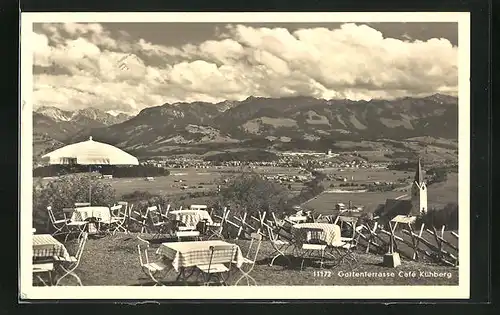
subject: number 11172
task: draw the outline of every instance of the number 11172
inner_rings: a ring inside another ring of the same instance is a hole
[[[313,276],[315,277],[330,278],[332,276],[332,272],[330,271],[323,270],[319,270],[317,271],[313,271]]]

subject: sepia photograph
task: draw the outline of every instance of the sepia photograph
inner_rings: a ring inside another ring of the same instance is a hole
[[[469,14],[465,13],[286,13],[22,13],[21,23],[21,160],[20,297],[26,299],[182,299],[411,298],[467,298],[469,293],[469,58]]]

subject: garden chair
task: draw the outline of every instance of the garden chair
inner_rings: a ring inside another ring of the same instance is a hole
[[[126,206],[125,208],[122,204],[118,204],[111,207],[110,206],[111,217],[110,221],[109,228],[110,233],[114,235],[118,232],[123,232],[128,233],[128,231],[125,225],[128,215],[127,210]]]
[[[78,267],[80,263],[83,252],[88,238],[88,233],[84,231],[79,239],[79,245],[75,256],[70,256],[69,260],[67,260],[62,257],[54,257],[55,261],[60,262],[60,267],[64,274],[57,280],[56,285],[59,285],[62,279],[70,275],[75,278],[80,286],[82,286],[81,280],[75,272],[74,272]]]
[[[241,280],[245,278],[248,286],[252,281],[254,285],[258,285],[253,277],[249,275],[253,270],[257,259],[262,241],[262,235],[258,233],[251,233],[251,241],[249,246],[248,251],[243,261],[243,266],[239,269],[243,273],[241,277],[234,283],[235,287]],[[249,266],[247,270],[244,270],[244,266]],[[252,250],[254,243],[255,247],[252,254]]]
[[[279,257],[281,256],[287,259],[290,264],[291,264],[291,262],[289,258],[285,255],[285,251],[291,246],[292,246],[292,243],[286,240],[283,240],[279,239],[279,233],[275,233],[275,232],[272,228],[268,226],[267,228],[268,230],[268,236],[270,240],[271,245],[275,251],[270,255],[274,257],[271,259],[270,266],[273,266],[274,261]],[[279,229],[279,227],[276,228]]]
[[[216,238],[224,240],[223,232],[225,223],[229,215],[230,211],[227,207],[224,207],[222,216],[221,217],[216,215],[214,215],[215,218],[219,218],[220,220],[219,222],[215,221],[212,223],[207,224],[207,232],[209,235],[207,240],[218,239]]]
[[[80,238],[85,231],[86,227],[87,227],[88,223],[87,221],[79,220],[72,220],[69,218],[66,217],[69,215],[71,217],[75,210],[74,208],[63,208],[63,212],[65,217],[67,221],[65,224],[66,233],[65,242],[66,242],[69,236],[76,233],[78,234],[77,238]]]
[[[49,285],[53,285],[53,278],[54,266],[53,262],[44,262],[42,263],[33,263],[33,269],[32,267],[33,276],[37,278],[44,286],[47,286],[47,284],[40,275],[46,274],[48,275],[49,281]]]
[[[338,255],[339,255],[337,264],[341,264],[347,261],[352,271],[358,262],[353,250],[357,247],[362,227],[357,225],[359,218],[355,217],[343,216],[339,215],[335,221],[335,224],[338,224],[341,228],[341,232],[346,224],[350,231],[350,236],[341,236],[339,240],[332,243],[330,246],[335,249]]]
[[[158,275],[161,275],[161,273],[167,271],[168,273],[169,268],[164,262],[159,260],[154,262],[150,262],[149,258],[148,251],[150,247],[150,243],[148,241],[141,238],[138,235],[137,237],[140,242],[137,246],[138,250],[140,266],[141,266],[141,270],[155,282],[154,286],[158,285],[163,286],[163,283],[158,279]],[[160,278],[162,279],[165,277],[166,273]]]
[[[125,201],[118,201],[117,203],[118,205],[122,205],[123,209],[123,213],[127,214],[126,215],[126,219],[124,225],[125,230],[126,228],[126,233],[130,232],[129,231],[129,227],[128,225],[131,214],[134,204],[129,204],[129,202]]]
[[[168,223],[168,222],[164,220],[163,216],[161,215],[161,211],[158,206],[150,206],[152,207],[148,207],[147,212],[150,222],[150,230],[154,231],[155,234],[154,234],[152,238],[156,238],[167,233]]]
[[[221,263],[213,263],[214,256],[226,256],[229,252],[232,257],[234,257],[238,248],[237,246],[231,245],[219,245],[215,246],[209,246],[210,256],[209,263],[205,265],[196,265],[197,270],[203,275],[204,279],[203,286],[208,286],[211,284],[216,283],[226,286],[226,279],[222,276],[226,273],[229,273],[232,263],[232,259],[229,262],[229,267],[227,267]],[[217,278],[219,280],[215,282],[209,281],[213,278]],[[199,254],[204,256],[205,251]]]
[[[329,240],[325,240],[326,234],[324,230],[319,228],[309,228],[305,229],[301,229],[300,236],[298,241],[302,242],[301,248],[302,250],[302,258],[300,270],[303,270],[304,263],[307,258],[314,258],[313,254],[319,252],[320,254],[320,269],[324,268],[323,267],[323,263],[325,252],[327,248],[327,244],[330,243]]]
[[[67,232],[66,225],[66,223],[70,221],[65,216],[64,219],[56,219],[51,206],[48,206],[47,209],[50,222],[53,228],[54,228],[54,232],[51,233],[52,236],[55,236],[68,233]]]
[[[170,218],[169,219],[168,215],[170,211],[171,206],[172,205],[168,204],[165,210],[165,212],[161,212],[160,210],[161,216],[162,217],[164,221],[168,221]]]

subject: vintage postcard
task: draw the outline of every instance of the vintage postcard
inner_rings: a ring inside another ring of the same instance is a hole
[[[21,162],[20,299],[131,299],[138,300],[185,299],[460,299],[469,298],[469,115],[470,13],[270,13],[21,13]]]

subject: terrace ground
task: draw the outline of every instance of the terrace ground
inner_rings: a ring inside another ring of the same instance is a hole
[[[280,258],[275,261],[275,266],[269,267],[269,261],[272,253],[272,249],[269,243],[264,240],[252,275],[259,285],[458,285],[458,268],[411,261],[403,259],[402,265],[394,269],[381,266],[382,256],[362,253],[355,253],[359,263],[355,271],[361,273],[365,272],[378,273],[393,273],[393,276],[350,276],[346,273],[351,270],[346,266],[338,266],[330,269],[327,263],[323,277],[319,277],[313,272],[321,269],[317,267],[309,267],[301,271],[296,268],[285,268],[283,263],[287,261]],[[131,286],[152,285],[151,281],[141,270],[139,262],[137,247],[138,241],[135,235],[129,234],[119,234],[98,239],[89,239],[87,243],[77,272],[85,286],[105,285],[120,285]],[[249,241],[243,240],[231,241],[237,243],[245,254],[249,245]],[[164,279],[168,285],[180,285],[173,282],[176,275],[172,273]],[[76,241],[70,241],[66,246],[72,255],[76,248]],[[61,285],[76,285],[71,277],[67,277]],[[230,285],[240,274],[237,270],[230,278],[228,282]],[[421,272],[435,272],[442,275],[437,277],[421,274]],[[153,244],[150,253],[150,257],[154,257],[154,253],[159,244]],[[198,284],[193,280],[190,284]],[[141,236],[147,238],[146,234]]]

